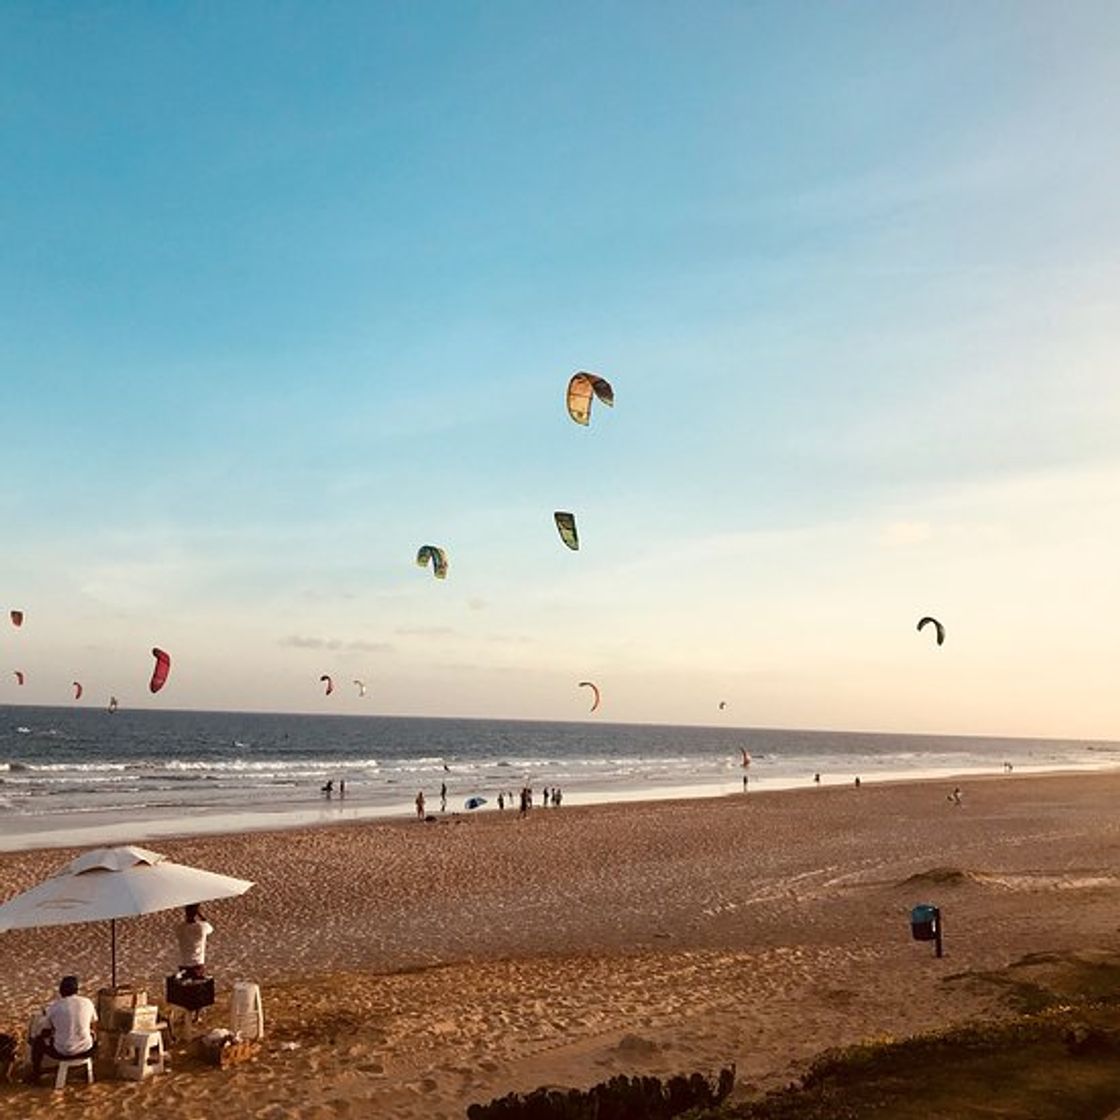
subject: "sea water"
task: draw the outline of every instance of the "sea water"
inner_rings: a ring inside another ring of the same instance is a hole
[[[440,811],[440,786],[447,787],[447,811],[463,811],[467,798],[486,797],[481,813],[496,809],[498,793],[517,794],[523,786],[562,788],[564,804],[742,793],[744,773],[752,791],[806,786],[819,774],[823,784],[1002,772],[1009,762],[1016,772],[1103,768],[1120,764],[1120,743],[735,728],[487,720],[249,714],[226,712],[167,712],[0,706],[0,849],[129,841],[163,836],[412,814],[417,791],[424,790],[428,811]],[[749,769],[742,768],[742,749],[752,756]],[[330,799],[321,790],[329,779],[335,786]],[[339,781],[346,781],[346,798],[337,797]]]

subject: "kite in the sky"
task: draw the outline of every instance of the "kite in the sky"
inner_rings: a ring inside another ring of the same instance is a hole
[[[20,686],[23,686],[25,681],[25,676],[24,672],[19,670],[15,670],[14,674],[17,680],[17,684]]]
[[[600,701],[600,692],[598,688],[593,682],[587,681],[582,681],[578,683],[580,687],[589,687],[592,691],[594,699],[590,711],[593,712],[598,708]]]
[[[727,703],[726,701],[720,701],[718,706],[720,711],[726,710]]]
[[[925,616],[918,621],[917,630],[920,632],[926,624],[933,624],[936,631],[936,642],[938,646],[943,644],[945,637],[945,630],[942,624],[937,620],[929,616]]]
[[[556,511],[554,515],[556,525],[562,540],[570,550],[579,550],[579,542],[574,515],[570,512]]]
[[[364,682],[358,679],[354,679],[352,683],[357,686],[359,697],[364,697],[366,694],[366,686]]]
[[[84,689],[79,681],[72,682],[75,692],[74,700],[80,700]]]
[[[321,683],[325,683],[325,695],[330,695],[333,691],[333,679],[328,675],[324,674],[319,678]]]
[[[10,612],[10,618],[12,625],[18,628],[21,627],[24,619],[24,614],[23,610],[13,609]]]
[[[151,652],[156,661],[149,684],[149,689],[153,694],[159,692],[166,683],[170,670],[171,663],[170,656],[164,651],[158,648],[153,648]]]
[[[434,576],[441,580],[446,578],[448,570],[448,562],[445,550],[439,547],[430,545],[424,545],[419,549],[416,559],[417,566],[426,567],[430,560]]]
[[[585,426],[589,424],[592,401],[596,397],[607,406],[613,406],[614,400],[613,389],[606,380],[594,374],[581,371],[575,374],[569,381],[566,398],[568,411],[573,421]]]

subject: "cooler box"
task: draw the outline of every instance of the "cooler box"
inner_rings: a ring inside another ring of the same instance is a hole
[[[930,941],[936,938],[939,915],[938,907],[928,904],[920,904],[911,910],[910,919],[913,939],[921,941]]]

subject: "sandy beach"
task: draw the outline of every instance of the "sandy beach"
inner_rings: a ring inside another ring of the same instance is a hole
[[[829,1046],[957,1023],[999,1010],[998,993],[974,975],[1006,967],[1028,954],[1116,948],[1120,895],[1120,773],[962,780],[963,806],[953,806],[943,782],[803,790],[703,800],[500,813],[178,840],[151,845],[180,861],[256,881],[246,897],[206,907],[216,927],[208,955],[221,994],[207,1021],[222,1026],[231,982],[251,978],[262,985],[268,1037],[257,1060],[220,1072],[177,1055],[173,1075],[139,1085],[107,1080],[55,1094],[44,1087],[0,1086],[0,1109],[10,1116],[120,1116],[306,1118],[345,1116],[462,1117],[469,1103],[544,1084],[586,1086],[618,1072],[674,1073],[737,1063],[741,1092],[786,1083],[814,1053]],[[49,998],[60,974],[77,971],[87,995],[109,980],[109,927],[94,925],[0,934],[0,1030],[22,1034],[29,1011]],[[173,913],[119,923],[119,978],[159,993],[173,963]],[[73,852],[55,849],[0,856],[0,897],[22,891],[67,861]],[[908,908],[925,900],[940,904],[945,917],[945,959],[909,938]]]

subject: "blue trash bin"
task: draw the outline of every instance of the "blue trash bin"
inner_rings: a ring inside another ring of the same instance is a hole
[[[911,909],[910,919],[913,939],[920,941],[930,941],[936,939],[938,930],[939,912],[938,908],[931,904],[920,904]]]

